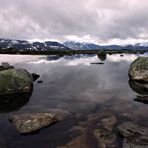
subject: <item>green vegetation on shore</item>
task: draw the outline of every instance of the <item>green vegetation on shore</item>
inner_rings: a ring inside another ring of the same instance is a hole
[[[106,49],[102,50],[53,50],[43,51],[39,50],[41,51],[31,50],[19,50],[13,49],[9,48],[11,49],[2,49],[0,50],[0,54],[17,54],[32,55],[59,55],[61,56],[66,55],[81,54],[97,54],[103,52],[105,52],[107,54],[115,54],[130,53],[140,53],[142,54],[148,51],[146,50],[126,50],[128,49],[124,50],[104,50]]]

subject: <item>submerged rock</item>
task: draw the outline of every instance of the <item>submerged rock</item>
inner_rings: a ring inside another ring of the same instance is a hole
[[[33,132],[38,130],[42,128],[44,128],[52,124],[57,122],[58,120],[55,116],[54,114],[46,113],[28,113],[20,115],[15,115],[9,118],[9,119],[16,128],[19,133],[25,134]]]
[[[30,73],[23,69],[7,69],[9,70],[4,70],[0,71],[0,95],[13,94],[17,93],[21,93],[30,92],[32,90],[33,80],[32,75]]]
[[[57,148],[91,148],[91,147],[87,141],[87,136],[86,135],[82,135],[80,136],[75,138],[70,142],[66,145],[64,146],[60,146]]]
[[[112,131],[113,127],[115,126],[117,122],[117,118],[114,116],[110,116],[112,117],[109,117],[101,119],[101,125],[106,129],[109,131]]]
[[[95,129],[94,135],[98,141],[98,147],[101,148],[116,148],[117,147],[116,142],[116,138],[115,134],[112,133],[106,130],[102,129],[97,129],[96,131]]]
[[[130,122],[126,122],[118,126],[118,130],[119,134],[123,136],[129,143],[132,143],[138,145],[147,145],[148,147],[148,128],[144,127],[141,127],[137,125]]]
[[[129,69],[129,72],[128,72],[131,79],[134,80],[139,81],[148,82],[148,57],[140,57],[136,59],[131,65]]]

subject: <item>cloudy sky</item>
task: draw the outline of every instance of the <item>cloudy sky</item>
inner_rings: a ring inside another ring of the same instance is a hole
[[[113,43],[122,44],[139,42],[148,41],[148,0],[0,0],[0,38],[24,39],[35,40],[33,39],[48,40],[57,40],[62,42],[66,40],[86,41],[91,42],[103,43],[108,44]]]

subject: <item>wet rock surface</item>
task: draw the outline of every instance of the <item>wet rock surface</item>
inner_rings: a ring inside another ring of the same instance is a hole
[[[46,113],[25,113],[27,114],[15,115],[9,118],[9,121],[12,122],[12,123],[16,128],[19,133],[24,134],[31,133],[43,128],[44,128],[57,122],[58,120],[54,114]]]
[[[32,75],[27,71],[23,69],[7,69],[9,70],[4,70],[0,71],[0,95],[13,94],[17,93],[21,93],[30,92],[32,90],[33,80]]]
[[[148,57],[140,57],[136,59],[131,65],[129,69],[129,75],[132,80],[140,81],[144,82],[148,82]]]
[[[129,122],[126,122],[118,126],[118,130],[119,134],[123,136],[123,138],[124,138],[128,141],[126,142],[132,143],[136,145],[147,145],[148,147],[148,128],[139,126],[139,125]]]
[[[98,142],[98,147],[103,148],[109,148],[107,147],[112,148],[116,148],[117,147],[116,142],[116,135],[111,133],[111,132],[108,131],[103,129],[97,129],[96,131],[95,129],[94,135],[96,138]]]

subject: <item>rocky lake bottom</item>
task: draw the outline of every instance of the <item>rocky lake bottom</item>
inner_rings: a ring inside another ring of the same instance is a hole
[[[148,109],[147,102],[141,102],[136,98],[143,97],[147,97],[148,93],[148,90],[144,87],[130,80],[129,81],[128,71],[130,64],[139,56],[148,56],[146,52],[144,55],[134,54],[127,54],[121,55],[117,54],[109,55],[105,58],[101,58],[96,55],[76,55],[60,57],[61,56],[40,56],[18,55],[0,55],[0,62],[8,62],[17,68],[23,68],[28,70],[29,72],[38,74],[41,76],[34,83],[32,94],[25,94],[11,95],[3,97],[0,97],[0,148],[33,148],[31,147],[40,148],[123,148],[144,148],[148,147],[144,142],[140,143],[136,138],[129,140],[123,138],[117,130],[118,126],[126,122],[130,128],[131,125],[133,129],[139,129],[135,126],[130,124],[131,123],[147,128],[148,128],[148,117],[147,119]],[[9,122],[8,118],[12,115],[26,113],[33,113],[35,112],[48,112],[56,115],[59,120],[59,122],[41,130],[30,134],[19,134],[13,125]],[[138,132],[144,131],[144,129],[140,129]],[[122,131],[123,126],[120,127]]]

